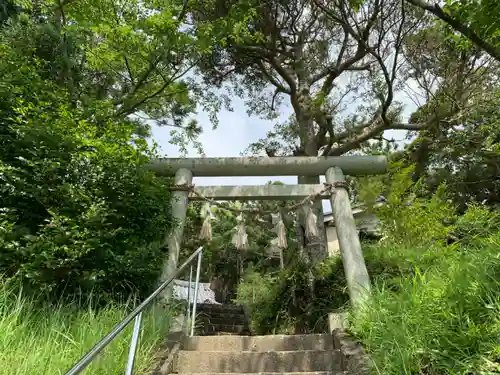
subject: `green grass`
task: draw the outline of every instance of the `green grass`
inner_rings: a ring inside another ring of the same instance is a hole
[[[404,243],[381,242],[364,246],[364,253],[373,288],[371,303],[356,317],[351,317],[352,334],[364,344],[373,361],[373,373],[385,375],[473,375],[500,374],[500,232],[486,238],[449,246],[437,243],[422,245],[423,240]],[[297,320],[290,313],[288,309],[292,292],[291,286],[302,287],[302,271],[282,272],[278,277],[250,274],[239,287],[239,298],[253,309],[255,330],[270,333],[268,326],[276,327],[276,332],[287,333],[286,327],[293,327]],[[315,299],[310,304],[312,318],[323,317],[336,306],[340,307],[346,294],[340,262],[331,260],[324,263],[315,273],[316,281]],[[308,326],[310,333],[317,324],[314,320]],[[327,274],[322,277],[321,269]]]
[[[374,284],[372,302],[353,323],[353,333],[362,341],[374,362],[374,373],[387,375],[440,374],[459,375],[500,374],[500,234],[478,243],[465,247],[432,246],[428,247],[377,246],[367,249],[367,264],[378,271],[372,273]]]
[[[131,310],[127,305],[111,305],[97,310],[91,307],[82,308],[77,303],[42,307],[35,305],[35,301],[16,293],[4,283],[0,287],[0,375],[50,375],[63,374],[116,324]],[[154,362],[155,354],[167,331],[171,320],[168,312],[158,306],[143,313],[141,341],[137,354],[135,374],[146,374]],[[99,357],[84,373],[89,375],[124,374],[133,324],[131,324]]]

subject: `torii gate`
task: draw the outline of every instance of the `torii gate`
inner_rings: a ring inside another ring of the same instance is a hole
[[[342,156],[338,157],[252,157],[206,158],[166,158],[154,160],[145,167],[161,176],[175,177],[175,185],[191,185],[193,177],[280,176],[316,176],[325,174],[326,183],[345,182],[344,174],[354,176],[380,174],[387,172],[387,159],[383,156]],[[370,291],[370,282],[352,212],[348,192],[344,187],[337,186],[333,195],[325,193],[318,196],[324,199],[330,199],[344,268],[350,297],[351,304],[358,305]],[[214,200],[299,200],[324,191],[324,186],[320,184],[300,184],[296,185],[222,186],[197,187],[193,189],[200,195]],[[162,279],[172,274],[177,267],[182,240],[188,201],[201,199],[196,195],[182,189],[173,191],[171,204],[173,216],[177,219],[179,224],[167,240],[169,254],[163,267]]]

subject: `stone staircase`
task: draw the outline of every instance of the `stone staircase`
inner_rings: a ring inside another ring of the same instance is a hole
[[[366,367],[367,360],[362,347],[351,339],[342,329],[335,329],[332,334],[284,335],[252,336],[249,325],[250,319],[241,306],[200,304],[198,307],[200,323],[204,326],[197,332],[198,336],[188,337],[183,335],[175,340],[175,344],[171,346],[161,365],[152,374],[157,375],[280,375],[367,375],[370,369]]]
[[[272,336],[197,336],[185,338],[184,344],[173,367],[172,372],[184,375],[258,374],[275,375],[279,374],[294,375],[330,375],[349,374],[342,370],[341,351],[334,349],[332,335],[274,335]]]
[[[195,329],[197,334],[201,336],[218,335],[251,335],[250,322],[250,318],[246,313],[242,305],[235,305],[197,304],[197,320]]]

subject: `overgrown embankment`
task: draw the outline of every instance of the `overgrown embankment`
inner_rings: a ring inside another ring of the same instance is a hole
[[[40,305],[40,302],[19,293],[8,282],[0,281],[0,360],[0,375],[47,375],[62,374],[67,370],[112,329],[130,310],[133,301],[121,304],[110,304],[102,308],[95,308],[87,300],[85,304],[76,300],[71,303],[59,303]],[[143,315],[141,341],[137,352],[135,374],[147,374],[153,365],[158,348],[162,343],[171,321],[169,313],[159,307],[147,310]],[[112,375],[124,373],[132,334],[132,324],[113,342],[84,373],[91,375]]]
[[[430,200],[416,199],[404,204],[390,197],[387,205],[377,213],[384,221],[384,238],[376,243],[364,243],[364,252],[373,287],[373,297],[368,307],[355,318],[351,317],[352,332],[365,346],[374,362],[374,373],[387,375],[416,374],[494,374],[500,372],[500,250],[499,212],[473,204],[464,215],[457,216],[439,190]],[[304,265],[299,262],[275,275],[260,275],[250,272],[239,288],[239,300],[252,308],[255,329],[261,333],[293,332],[298,329],[308,332],[327,330],[327,313],[336,309],[346,309],[348,298],[340,259],[331,259],[315,267],[315,296],[310,298]]]
[[[352,331],[363,343],[374,361],[376,374],[491,374],[500,372],[500,231],[469,246],[430,246],[410,247],[390,245],[367,248],[369,261],[374,260],[380,264],[388,264],[385,269],[380,268],[381,273],[373,275],[373,298],[370,304],[357,319],[353,320]]]

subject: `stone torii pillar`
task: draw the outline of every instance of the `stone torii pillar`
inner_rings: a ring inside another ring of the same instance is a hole
[[[189,190],[178,190],[172,191],[171,205],[173,217],[177,220],[177,224],[171,233],[164,242],[166,242],[168,249],[168,260],[164,263],[161,276],[161,281],[167,280],[175,271],[177,269],[180,251],[182,244],[183,232],[185,223],[187,208],[189,201]],[[189,169],[181,168],[176,171],[174,181],[174,185],[186,185],[186,187],[192,184],[193,173]],[[173,288],[173,284],[170,285],[172,286],[167,288],[166,293],[167,299],[171,296]]]
[[[364,259],[360,242],[352,210],[348,191],[340,185],[346,182],[342,170],[338,167],[331,167],[327,169],[325,176],[327,183],[335,184],[339,183],[334,192],[330,197],[337,235],[347,283],[351,304],[355,307],[359,307],[370,293],[370,280]]]

